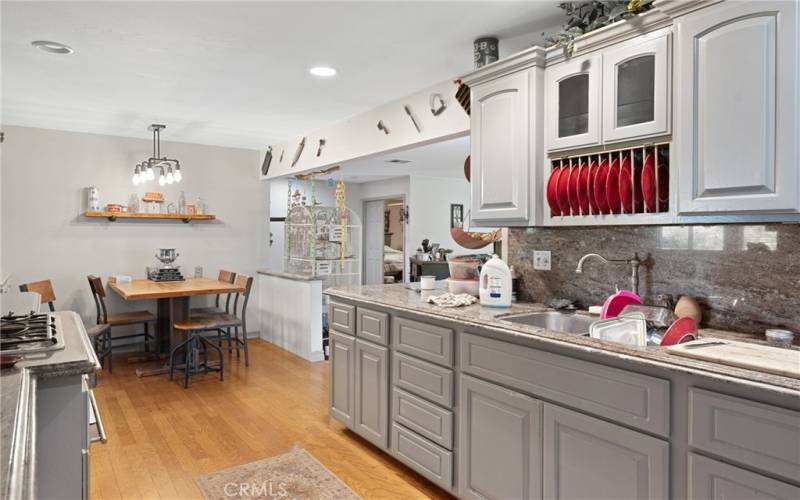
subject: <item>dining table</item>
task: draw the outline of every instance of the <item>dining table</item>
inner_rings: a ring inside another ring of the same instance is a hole
[[[184,334],[174,328],[175,323],[189,318],[190,304],[190,297],[194,296],[236,293],[244,292],[244,289],[234,284],[219,280],[199,277],[177,281],[159,282],[147,279],[137,279],[125,282],[109,281],[109,288],[118,294],[126,301],[157,300],[156,336],[159,354],[169,354],[172,347],[184,340]],[[136,373],[139,377],[158,375],[167,373],[168,367],[162,366],[155,368],[137,368]]]

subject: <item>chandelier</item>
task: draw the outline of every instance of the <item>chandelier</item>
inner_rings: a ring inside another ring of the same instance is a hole
[[[153,132],[153,152],[151,157],[135,166],[134,173],[132,179],[134,186],[155,179],[155,169],[159,169],[158,184],[162,186],[176,182],[180,182],[182,178],[179,161],[176,159],[170,159],[165,156],[161,157],[160,146],[160,131],[166,128],[166,125],[160,124],[151,124],[147,129]]]

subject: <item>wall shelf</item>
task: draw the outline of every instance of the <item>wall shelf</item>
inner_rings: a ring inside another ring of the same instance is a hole
[[[209,221],[216,220],[216,216],[208,214],[179,214],[157,213],[139,213],[119,212],[97,211],[86,211],[83,215],[89,218],[105,218],[114,223],[118,219],[165,220],[179,220],[185,223],[193,221]]]

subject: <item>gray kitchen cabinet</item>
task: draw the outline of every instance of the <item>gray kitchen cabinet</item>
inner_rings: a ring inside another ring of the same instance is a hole
[[[687,499],[692,500],[745,500],[756,499],[795,500],[800,498],[800,489],[796,486],[786,483],[698,455],[690,453],[688,459],[688,492]]]
[[[352,429],[354,425],[355,397],[355,338],[331,330],[330,337],[330,415],[343,424]]]
[[[460,379],[459,466],[459,494],[461,498],[480,499],[492,498],[503,499],[534,499],[542,497],[542,403],[532,398],[484,381],[464,375]]]
[[[355,384],[356,388],[355,409],[355,421],[353,430],[377,446],[384,448],[388,448],[388,348],[362,340],[358,338],[355,342]]]
[[[543,489],[545,499],[669,499],[669,443],[653,437],[569,410],[546,404],[544,408]]]
[[[761,1],[757,2],[722,2],[675,20],[676,46],[675,60],[676,108],[674,161],[679,165],[679,214],[735,214],[797,212],[800,208],[800,174],[797,141],[800,125],[797,115],[800,78],[798,74],[798,3],[793,1]]]

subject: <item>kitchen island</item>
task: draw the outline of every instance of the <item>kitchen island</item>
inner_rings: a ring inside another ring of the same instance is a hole
[[[281,270],[258,269],[258,277],[260,332],[261,338],[301,357],[309,361],[315,362],[324,360],[323,343],[323,308],[322,279],[307,273],[290,272]]]
[[[797,498],[800,493],[800,380],[672,355],[659,347],[631,347],[506,321],[505,315],[546,310],[540,304],[515,304],[508,310],[476,306],[448,309],[425,303],[417,292],[398,285],[330,288],[331,370],[330,416],[453,494],[465,498],[711,498],[723,490],[741,499],[767,493],[778,498]],[[758,341],[750,335],[701,329],[700,336]]]
[[[99,421],[90,412],[97,412],[86,376],[98,370],[100,366],[80,318],[74,311],[55,312],[61,323],[60,336],[64,343],[64,349],[27,356],[13,367],[0,370],[0,389],[2,393],[2,407],[0,421],[3,499],[54,498],[87,498],[89,489],[90,420]]]

